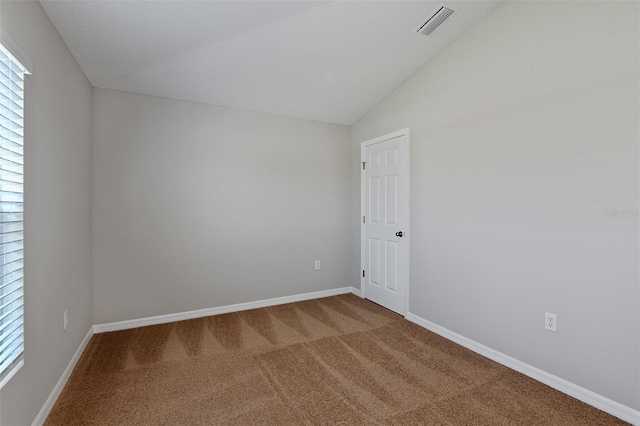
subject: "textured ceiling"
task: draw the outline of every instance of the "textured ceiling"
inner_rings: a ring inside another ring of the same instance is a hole
[[[411,33],[428,15],[441,5],[442,1],[355,1],[333,2],[291,1],[161,1],[99,0],[67,1],[41,0],[42,5],[92,84],[99,87],[211,104],[334,123],[351,124],[414,73],[449,43],[488,14],[500,1],[446,1],[457,12],[429,37]]]

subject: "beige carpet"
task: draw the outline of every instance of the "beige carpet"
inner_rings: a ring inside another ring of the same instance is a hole
[[[626,424],[617,419],[444,339],[377,305],[352,295],[346,295],[116,332],[98,334],[93,337],[47,421],[47,425],[97,424],[102,425],[144,424],[155,425],[198,424],[248,425],[377,424],[417,425],[603,425]]]

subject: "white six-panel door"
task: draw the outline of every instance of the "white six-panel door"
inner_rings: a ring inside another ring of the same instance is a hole
[[[363,274],[361,287],[366,298],[403,315],[407,313],[409,264],[409,131],[407,129],[362,143],[361,149],[363,166],[362,171],[362,236],[361,254]]]

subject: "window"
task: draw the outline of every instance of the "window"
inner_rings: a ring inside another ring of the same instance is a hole
[[[0,43],[0,387],[21,367],[24,346],[23,239],[23,148],[24,98],[24,75],[28,70]]]

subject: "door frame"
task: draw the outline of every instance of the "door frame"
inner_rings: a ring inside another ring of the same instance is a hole
[[[402,186],[401,193],[405,201],[401,209],[405,225],[403,230],[406,243],[405,257],[401,263],[405,279],[404,286],[404,293],[402,315],[406,316],[409,311],[410,275],[410,240],[411,236],[410,227],[410,129],[406,128],[361,143],[361,163],[365,161],[365,151],[366,147],[391,139],[404,136],[406,143],[406,148],[402,159],[406,167],[402,168],[401,174],[401,178],[406,184]],[[365,170],[361,168],[361,205],[360,220],[361,236],[360,240],[361,262],[361,271],[365,270],[365,225],[361,219],[365,214],[365,197],[366,183],[364,177]],[[361,274],[360,279],[361,297],[365,299],[366,295],[365,279]]]

